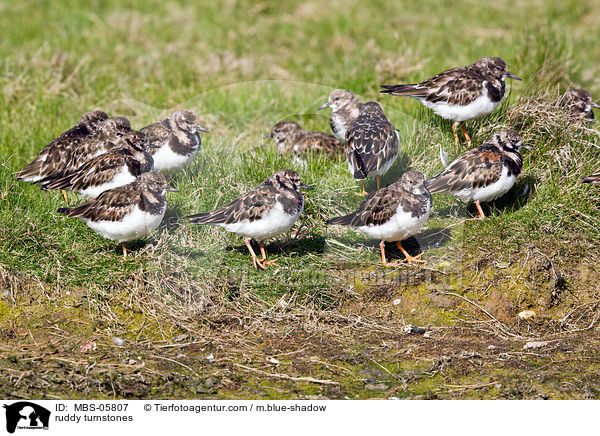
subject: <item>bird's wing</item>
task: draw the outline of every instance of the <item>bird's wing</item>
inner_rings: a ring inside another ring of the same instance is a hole
[[[347,160],[355,169],[354,178],[359,180],[366,178],[368,174],[383,167],[386,162],[398,153],[399,142],[397,133],[394,127],[385,119],[359,117],[351,126],[346,135],[346,144],[345,148]]]
[[[469,104],[481,95],[483,79],[477,70],[467,67],[458,67],[440,73],[418,84],[390,85],[381,85],[385,90],[381,93],[410,97],[428,101],[432,103],[444,103],[462,106]]]
[[[357,227],[367,225],[380,225],[389,221],[396,212],[401,201],[401,197],[398,192],[390,187],[379,190],[360,204],[355,212],[344,216],[333,218],[326,223],[331,224],[344,225]]]
[[[136,203],[140,201],[140,197],[130,185],[114,188],[103,192],[97,198],[79,206],[58,209],[58,212],[65,214],[70,217],[86,218],[92,221],[119,221],[135,207]]]
[[[497,148],[481,146],[463,154],[459,158],[452,162],[448,168],[438,175],[426,181],[426,185],[431,193],[455,193],[465,189],[472,189],[483,188],[492,184],[499,180],[502,170],[502,154]]]
[[[211,212],[190,215],[191,222],[197,224],[227,224],[238,223],[247,220],[251,222],[258,219],[274,206],[277,200],[277,195],[272,185],[263,183],[257,188],[234,200],[228,204]]]

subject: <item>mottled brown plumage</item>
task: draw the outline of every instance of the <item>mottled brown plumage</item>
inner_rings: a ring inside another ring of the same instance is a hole
[[[473,64],[444,71],[418,84],[394,85],[381,85],[386,89],[382,93],[419,99],[422,104],[431,109],[438,115],[454,122],[453,127],[455,143],[459,145],[458,130],[460,125],[466,140],[470,145],[471,139],[465,127],[461,123],[468,120],[475,119],[488,115],[499,105],[505,93],[505,81],[507,77],[518,80],[522,80],[509,71],[507,65],[500,57],[483,57]]]
[[[510,73],[505,62],[499,57],[483,57],[473,64],[461,67],[453,68],[440,73],[420,83],[401,85],[382,85],[385,90],[381,93],[403,96],[420,99],[432,103],[446,103],[450,105],[464,106],[476,100],[485,90],[492,102],[500,102],[505,92],[505,84],[504,79],[508,77],[519,80],[514,74]]]
[[[291,121],[281,121],[274,126],[269,136],[275,140],[278,152],[283,154],[288,153],[303,157],[312,153],[323,153],[332,158],[343,152],[344,148],[342,144],[333,136],[322,132],[314,131],[309,131],[302,129],[298,123]]]
[[[252,222],[260,219],[279,202],[285,214],[294,215],[303,209],[304,200],[299,188],[307,186],[301,183],[297,173],[292,170],[279,170],[272,175],[256,188],[237,198],[228,204],[211,212],[197,214],[188,216],[193,224],[229,224],[238,223],[246,220]]]
[[[199,150],[201,143],[199,132],[204,132],[208,133],[208,130],[199,125],[197,116],[193,111],[187,110],[181,110],[175,112],[168,117],[155,123],[148,125],[140,130],[146,135],[154,161],[155,171],[165,174],[174,174],[187,166],[193,159]]]
[[[89,160],[75,171],[50,178],[40,181],[41,189],[46,190],[53,190],[60,189],[74,191],[93,198],[106,189],[117,187],[128,183],[142,174],[152,170],[153,162],[151,155],[137,144],[133,146],[118,147]],[[125,177],[126,173],[130,177]]]
[[[491,201],[503,195],[513,186],[514,182],[521,172],[523,164],[523,159],[519,151],[522,147],[531,148],[523,143],[518,132],[508,129],[503,129],[496,133],[491,140],[474,149],[468,151],[460,156],[438,175],[427,180],[425,184],[431,193],[446,193],[455,195],[465,201],[475,200],[481,217],[482,213],[478,201]]]
[[[600,170],[599,170],[594,173],[588,176],[583,178],[582,181],[584,183],[588,183],[595,184],[600,183]]]
[[[58,212],[67,216],[80,218],[94,222],[105,221],[120,221],[136,207],[143,211],[153,215],[163,214],[166,204],[165,191],[175,190],[169,187],[164,176],[157,173],[143,173],[136,181],[126,185],[105,191],[95,199],[78,206],[73,207],[59,208]]]
[[[584,89],[573,89],[566,92],[559,100],[559,104],[563,107],[567,108],[573,120],[580,120],[593,121],[594,115],[592,108],[600,108],[598,104],[593,101],[590,93]]]
[[[350,125],[346,135],[345,151],[349,170],[356,180],[363,180],[372,175],[376,175],[379,189],[379,177],[387,172],[397,157],[399,148],[399,139],[397,131],[387,119],[380,105],[374,101],[363,104],[359,117]]]
[[[427,221],[432,205],[432,198],[424,184],[425,178],[419,171],[408,171],[402,175],[401,179],[387,187],[380,189],[360,204],[356,211],[347,215],[330,219],[327,224],[350,226],[356,227],[362,232],[381,241],[380,247],[383,266],[393,266],[397,264],[386,262],[384,241],[396,242],[399,249],[405,254],[407,262],[417,261],[416,257],[410,256],[401,245],[401,241],[410,237],[417,233]]]
[[[65,156],[69,154],[80,145],[83,140],[95,133],[106,120],[108,118],[107,114],[101,111],[92,111],[83,114],[76,125],[57,137],[41,150],[37,157],[29,164],[21,170],[16,173],[17,180],[28,182],[36,182],[47,175],[55,172],[65,164]]]
[[[292,227],[302,212],[304,205],[304,198],[299,189],[304,188],[311,189],[301,181],[296,171],[287,169],[277,171],[256,188],[226,205],[211,212],[197,214],[189,216],[192,223],[199,224],[210,224],[219,226],[246,238],[245,242],[252,256],[254,268],[266,269],[268,265],[275,264],[274,261],[268,261],[264,247],[263,241],[280,234]],[[262,255],[262,260],[257,257],[251,245],[251,239],[258,241]]]

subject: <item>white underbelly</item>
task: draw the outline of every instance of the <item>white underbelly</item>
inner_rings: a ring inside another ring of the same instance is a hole
[[[381,225],[371,225],[358,227],[359,230],[372,238],[387,241],[401,241],[410,237],[417,233],[425,224],[430,214],[430,206],[422,217],[413,217],[411,213],[405,211],[399,206],[395,215],[387,222]]]
[[[464,106],[453,105],[439,102],[435,103],[429,102],[423,99],[420,100],[425,106],[430,108],[438,115],[445,119],[448,119],[456,122],[460,122],[485,116],[489,114],[498,106],[500,102],[492,102],[488,97],[486,92],[468,105]]]
[[[157,215],[153,215],[140,209],[136,205],[131,213],[125,216],[122,221],[92,221],[81,218],[87,225],[97,233],[105,238],[122,242],[129,241],[145,237],[159,226],[163,218],[166,211],[166,204],[161,213]]]
[[[229,231],[244,237],[248,237],[258,241],[262,241],[276,236],[290,229],[296,222],[303,208],[301,208],[299,212],[294,215],[289,215],[284,212],[280,204],[278,202],[270,212],[266,214],[260,219],[250,222],[248,219],[238,223],[226,224],[216,224]]]
[[[500,178],[495,182],[483,188],[473,189],[466,189],[453,194],[464,201],[481,201],[485,202],[494,200],[504,195],[511,189],[515,182],[517,176],[513,175],[509,176],[507,167],[503,167],[503,169]]]
[[[109,181],[103,184],[95,186],[91,186],[78,192],[82,195],[89,198],[95,198],[103,192],[107,190],[126,185],[136,180],[136,178],[129,171],[127,165],[124,165],[121,171],[117,174]]]
[[[198,151],[198,148],[190,154],[186,156],[175,153],[169,146],[168,142],[167,140],[153,156],[154,164],[154,171],[166,175],[171,175],[187,167],[192,162]]]

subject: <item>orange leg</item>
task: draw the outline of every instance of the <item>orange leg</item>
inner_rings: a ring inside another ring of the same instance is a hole
[[[261,262],[256,255],[252,247],[250,241],[252,240],[249,238],[245,238],[244,240],[245,244],[249,250],[253,260],[253,265],[255,269],[258,269],[259,266],[263,270],[267,268],[261,263]]]
[[[68,200],[68,199],[66,190],[61,190],[61,192],[63,196],[66,203],[70,202]]]
[[[471,139],[467,132],[466,128],[463,123],[462,125],[461,123],[461,129],[463,133],[468,144],[469,145],[471,145]]]
[[[380,188],[380,176],[378,175],[376,175],[377,189],[378,191]]]
[[[357,193],[355,193],[355,195],[360,196],[364,196],[368,195],[367,191],[365,189],[365,180],[363,180],[362,183],[362,191]]]
[[[125,260],[127,257],[127,252],[125,242],[122,242],[121,244],[122,248],[122,252]]]
[[[397,246],[400,250],[405,256],[405,261],[409,264],[413,262],[422,263],[426,262],[425,260],[419,259],[422,254],[424,253],[420,253],[420,254],[416,256],[412,256],[405,250],[401,244],[401,241],[397,241],[396,244]]]
[[[458,147],[460,143],[459,141],[458,134],[458,128],[459,124],[458,122],[454,122],[452,127],[454,134],[455,141],[455,145]]]
[[[380,244],[380,248],[382,260],[382,265],[385,267],[394,267],[400,265],[396,262],[388,262],[385,255],[385,242],[381,240]]]
[[[478,210],[479,214],[479,219],[483,220],[484,218],[485,220],[485,215],[478,200],[475,200],[475,204]]]
[[[262,258],[258,260],[265,266],[273,265],[278,266],[280,266],[276,263],[278,259],[271,260],[267,260],[267,257],[266,252],[264,246],[262,242],[259,243]]]

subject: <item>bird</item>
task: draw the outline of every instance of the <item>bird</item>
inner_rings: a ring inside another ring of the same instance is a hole
[[[40,181],[41,190],[53,190],[58,189],[74,191],[85,197],[95,198],[104,191],[131,183],[142,174],[153,170],[153,156],[139,144],[118,147],[97,156],[88,161],[76,170]]]
[[[394,183],[377,191],[358,206],[357,210],[347,215],[333,218],[327,221],[328,224],[356,227],[361,232],[373,238],[380,240],[380,249],[383,266],[390,267],[400,265],[396,262],[387,262],[385,254],[385,241],[394,242],[404,255],[406,263],[423,262],[419,257],[423,254],[412,256],[403,248],[401,241],[415,235],[427,222],[432,206],[432,197],[424,183],[425,179],[424,174],[413,170],[404,173],[400,179]]]
[[[277,259],[268,260],[264,246],[264,241],[285,232],[295,224],[304,207],[304,197],[300,189],[313,189],[308,185],[302,183],[297,172],[289,169],[283,169],[275,172],[256,188],[237,198],[228,204],[210,212],[196,214],[188,216],[191,223],[202,225],[206,224],[219,226],[242,237],[252,257],[254,269],[265,269],[268,265],[276,265]],[[252,238],[259,243],[262,258],[259,259],[252,247],[251,243]]]
[[[361,196],[367,195],[365,188],[365,179],[370,176],[375,175],[378,189],[380,188],[380,177],[387,172],[397,158],[399,147],[399,136],[397,131],[387,119],[380,105],[372,101],[363,104],[359,116],[350,125],[346,133],[345,153],[349,171],[355,179],[362,181],[362,191],[355,194]]]
[[[582,178],[582,182],[585,183],[597,184],[600,183],[600,168],[599,170],[592,174],[586,177]]]
[[[384,89],[381,93],[418,99],[422,104],[431,109],[438,115],[445,119],[453,121],[453,129],[456,146],[459,146],[458,129],[459,125],[469,145],[471,140],[462,122],[483,117],[491,113],[501,102],[505,94],[505,81],[507,77],[516,80],[522,80],[517,76],[510,72],[504,60],[498,57],[484,57],[470,65],[454,68],[442,72],[420,83],[415,84],[381,85]]]
[[[327,102],[316,109],[320,110],[331,107],[332,111],[330,118],[330,127],[335,138],[343,144],[346,142],[346,132],[350,124],[359,116],[362,105],[353,93],[344,89],[335,89],[330,94]]]
[[[83,114],[75,126],[58,136],[42,149],[32,162],[16,173],[17,180],[30,183],[38,181],[50,173],[55,172],[57,167],[61,167],[64,163],[64,156],[79,145],[83,139],[95,133],[108,118],[107,114],[101,111],[91,111]]]
[[[66,216],[78,218],[85,223],[94,231],[105,238],[121,242],[123,257],[127,257],[125,242],[145,237],[159,226],[164,216],[167,206],[165,192],[170,191],[178,192],[168,185],[164,175],[152,172],[142,173],[135,181],[125,185],[104,191],[96,198],[79,206],[58,208],[57,212]]]
[[[461,155],[439,174],[427,180],[425,184],[431,193],[445,193],[454,195],[464,201],[475,201],[480,220],[485,218],[480,202],[491,201],[504,195],[512,188],[523,167],[523,159],[520,153],[521,148],[532,149],[529,145],[523,143],[518,132],[511,129],[501,129],[493,135],[491,140]]]
[[[284,120],[277,123],[266,137],[274,139],[277,145],[277,151],[281,154],[288,153],[292,153],[297,156],[305,156],[313,152],[321,152],[332,158],[344,151],[343,145],[333,136],[322,132],[304,130],[297,122]]]
[[[579,89],[572,89],[566,92],[559,100],[560,106],[567,108],[572,119],[575,120],[584,120],[590,122],[594,120],[594,114],[592,108],[600,108],[600,105],[593,101],[591,95],[587,90],[581,88]]]
[[[149,144],[151,145],[150,151],[153,156],[154,162],[154,171],[167,175],[172,175],[186,167],[190,164],[199,150],[201,143],[199,132],[209,133],[207,129],[199,125],[197,116],[192,110],[181,110],[175,112],[166,118],[142,128],[140,131],[145,134]]]

